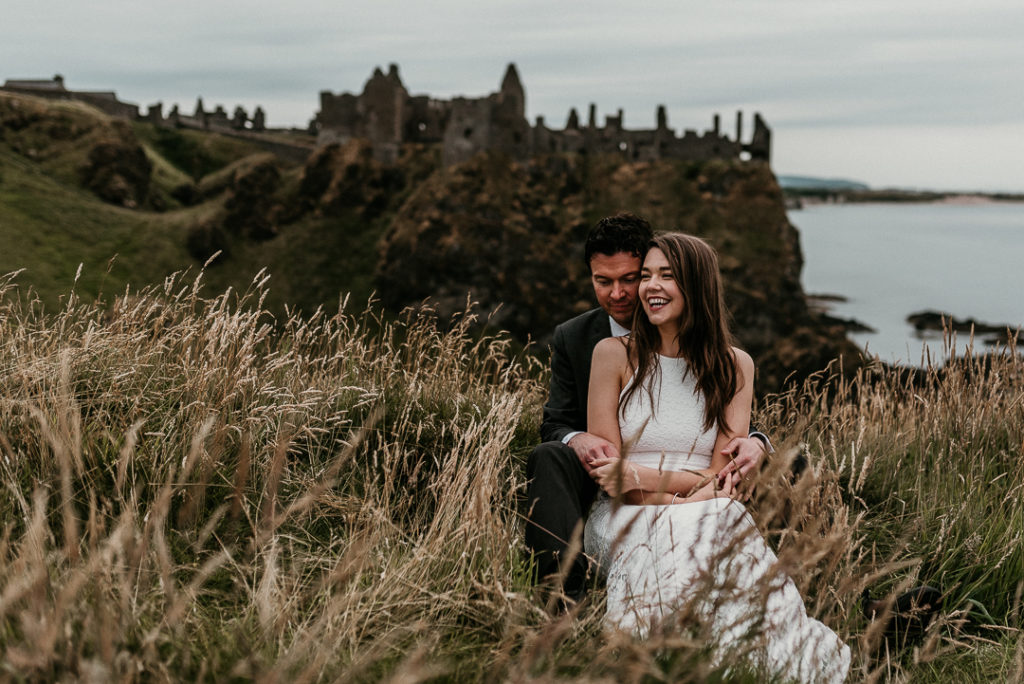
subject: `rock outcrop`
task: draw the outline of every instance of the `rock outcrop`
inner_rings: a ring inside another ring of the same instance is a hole
[[[258,154],[244,159],[219,174],[220,178],[197,190],[197,194],[209,196],[223,196],[221,209],[191,228],[187,235],[187,247],[192,257],[204,262],[213,254],[219,251],[222,258],[229,258],[237,241],[264,241],[276,236],[284,208],[278,195],[282,180],[281,170],[272,154]]]
[[[131,208],[137,208],[145,202],[148,195],[152,165],[141,146],[134,140],[133,136],[124,136],[116,139],[103,141],[95,145],[88,154],[88,163],[82,168],[82,185],[105,201]]]

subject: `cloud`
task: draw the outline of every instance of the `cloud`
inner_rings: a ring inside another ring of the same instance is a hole
[[[528,114],[559,125],[573,106],[584,112],[593,101],[602,115],[624,108],[628,127],[650,127],[657,104],[666,104],[671,124],[678,128],[705,128],[714,112],[760,111],[778,132],[776,149],[785,160],[784,141],[799,145],[829,131],[856,131],[858,140],[876,130],[879,140],[888,140],[891,130],[944,130],[969,140],[983,129],[1003,130],[1020,119],[1018,70],[1024,56],[1019,30],[1024,24],[1024,5],[1011,0],[923,0],[840,2],[729,0],[700,4],[658,0],[628,7],[619,1],[597,0],[583,4],[528,0],[486,3],[455,0],[415,3],[386,0],[307,1],[299,6],[265,0],[215,2],[182,0],[169,7],[128,0],[88,3],[65,0],[14,0],[7,3],[0,31],[0,60],[10,77],[44,77],[63,72],[72,88],[115,88],[124,99],[145,104],[159,100],[190,107],[199,94],[210,104],[263,103],[271,124],[305,124],[315,111],[320,89],[359,91],[375,66],[397,62],[409,91],[439,96],[480,95],[496,90],[507,62],[517,62],[526,89]],[[1008,169],[1021,153],[986,147],[992,164]],[[970,143],[958,150],[970,157]]]

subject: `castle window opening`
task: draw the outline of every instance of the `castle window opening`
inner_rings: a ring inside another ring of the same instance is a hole
[[[748,151],[742,151],[739,156],[740,160],[743,161],[749,161],[753,158],[752,157],[751,153]]]
[[[464,137],[468,139],[472,136],[473,131],[472,127],[466,127],[464,131]]]
[[[618,149],[623,152],[627,151],[628,146],[626,142],[624,141],[620,141],[618,145]]]
[[[421,132],[425,131],[427,127],[427,125],[423,122],[419,122],[417,126],[417,129]]]

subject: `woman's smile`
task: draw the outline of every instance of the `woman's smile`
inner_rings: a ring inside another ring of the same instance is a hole
[[[669,300],[663,297],[651,297],[647,299],[648,307],[651,312],[657,311],[668,304]]]
[[[668,261],[663,252],[657,248],[651,248],[647,254],[643,264],[639,293],[645,311],[652,324],[657,325],[679,319],[683,310],[682,294],[673,274]]]

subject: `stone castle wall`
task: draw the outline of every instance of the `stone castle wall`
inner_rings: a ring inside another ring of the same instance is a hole
[[[7,80],[0,90],[20,94],[53,99],[71,100],[84,102],[111,116],[133,120],[139,117],[139,107],[133,104],[119,101],[114,91],[74,91],[66,89],[62,75],[55,75],[52,80]]]
[[[754,159],[770,161],[771,131],[758,113],[754,115],[752,136],[748,142],[742,142],[742,115],[738,113],[736,134],[733,139],[721,132],[719,116],[715,115],[713,128],[700,133],[687,128],[680,136],[668,126],[664,106],[657,109],[657,128],[645,130],[625,130],[622,111],[607,117],[603,126],[596,125],[596,107],[591,104],[587,126],[580,126],[577,111],[571,110],[565,129],[550,129],[540,116],[531,127],[525,117],[525,94],[515,64],[509,64],[498,91],[479,98],[434,99],[424,95],[411,96],[399,77],[397,65],[391,64],[387,73],[376,69],[360,94],[320,92],[320,109],[311,125],[319,146],[360,137],[370,142],[379,161],[394,162],[403,143],[441,143],[444,164],[461,163],[482,150],[499,150],[519,160],[538,154],[564,152],[587,153],[619,153],[632,160],[653,160],[661,158],[706,159]]]
[[[625,130],[622,109],[598,126],[595,104],[590,105],[586,125],[581,125],[576,109],[571,110],[564,129],[550,128],[540,116],[531,127],[525,116],[525,92],[514,64],[508,66],[498,90],[480,98],[435,99],[426,95],[411,95],[402,82],[396,65],[392,64],[386,73],[376,68],[360,94],[320,92],[320,108],[309,126],[319,146],[358,138],[370,141],[376,159],[389,163],[396,162],[405,143],[440,144],[445,165],[460,163],[485,150],[498,150],[520,161],[543,153],[618,153],[631,160],[648,161],[663,158],[699,159],[756,159],[770,161],[771,132],[759,114],[754,115],[752,136],[748,142],[742,142],[742,114],[737,114],[735,138],[722,133],[719,116],[715,114],[713,127],[700,133],[688,128],[679,135],[668,126],[664,106],[657,108],[655,129]],[[73,91],[65,89],[63,77],[57,75],[51,80],[7,80],[2,90],[51,98],[84,101],[113,116],[128,119],[143,119],[157,125],[190,128],[254,137],[266,131],[264,111],[258,106],[251,116],[240,106],[230,114],[220,105],[208,112],[200,97],[192,114],[182,113],[176,104],[165,117],[161,103],[152,104],[142,117],[137,105],[119,101],[114,92]],[[306,146],[300,144],[293,152],[298,156]]]

